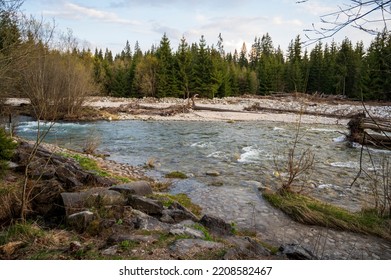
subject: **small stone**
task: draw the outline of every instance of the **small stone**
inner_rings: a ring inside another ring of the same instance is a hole
[[[115,246],[112,246],[106,249],[101,252],[102,255],[110,255],[108,256],[116,255],[118,251],[118,245],[113,245]]]
[[[211,171],[207,171],[206,174],[206,175],[210,176],[214,176],[215,177],[220,176],[220,173],[219,172],[214,170],[209,170]]]

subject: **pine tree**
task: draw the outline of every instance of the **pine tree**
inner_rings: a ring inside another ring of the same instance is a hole
[[[286,70],[287,83],[288,87],[287,90],[297,92],[303,91],[303,78],[304,76],[302,72],[302,66],[301,47],[300,36],[297,36],[294,42],[293,39],[288,47],[288,62]]]
[[[240,67],[248,67],[247,50],[247,48],[245,42],[244,42],[242,46],[238,62]]]
[[[322,92],[323,90],[323,76],[327,74],[325,73],[324,72],[324,63],[323,50],[322,43],[320,42],[315,45],[314,49],[310,52],[309,73],[308,79],[307,92],[313,93],[318,92]]]
[[[212,75],[212,63],[210,55],[210,51],[206,44],[204,36],[201,36],[197,51],[197,55],[195,60],[194,69],[194,85],[195,93],[199,94],[201,98],[203,97],[212,98],[211,82],[212,83],[211,79]]]
[[[366,63],[368,66],[368,74],[369,78],[366,82],[366,93],[364,97],[371,99],[376,99],[391,100],[391,80],[390,76],[391,72],[391,35],[385,31],[383,33],[379,33],[370,45],[366,59]]]
[[[168,37],[164,34],[160,42],[160,44],[156,51],[156,57],[158,61],[157,80],[157,97],[161,98],[172,95],[173,97],[173,93],[176,92],[175,84],[173,81],[174,74],[173,71],[173,59],[170,44]]]
[[[179,70],[178,75],[179,89],[182,93],[184,99],[186,98],[190,98],[191,96],[191,92],[192,90],[190,82],[192,75],[193,71],[192,64],[192,57],[189,45],[186,41],[185,37],[182,37],[178,49],[176,56],[177,58]]]

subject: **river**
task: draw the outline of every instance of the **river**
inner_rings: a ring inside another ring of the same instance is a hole
[[[312,172],[295,183],[302,186],[302,191],[328,202],[356,211],[371,204],[371,182],[362,178],[351,185],[360,168],[361,149],[347,144],[343,135],[347,133],[346,127],[331,125],[302,125],[298,131],[297,124],[291,124],[272,122],[203,122],[181,121],[122,121],[112,122],[100,121],[89,123],[60,123],[53,125],[45,141],[74,149],[81,149],[92,138],[99,139],[98,152],[110,155],[109,158],[119,162],[143,166],[148,161],[153,162],[154,169],[146,171],[148,175],[164,181],[164,174],[174,171],[181,171],[189,176],[187,180],[173,180],[171,193],[187,193],[194,202],[200,204],[205,213],[213,214],[234,223],[241,228],[254,229],[267,241],[280,243],[287,242],[305,244],[314,251],[321,249],[323,258],[341,259],[346,258],[391,258],[391,250],[387,244],[384,250],[382,242],[376,241],[379,247],[374,249],[359,249],[358,255],[350,253],[360,247],[356,244],[370,244],[369,238],[357,235],[353,237],[347,233],[331,231],[313,227],[309,228],[295,223],[264,201],[257,188],[263,186],[274,188],[281,185],[281,178],[286,177],[282,168],[286,165],[288,149],[292,147],[296,136],[298,136],[297,155],[309,148],[315,159]],[[379,169],[382,158],[391,156],[387,151],[371,150],[372,162],[367,159],[367,152],[363,154],[363,170],[370,172]],[[26,120],[20,122],[16,131],[21,137],[35,139],[38,123]],[[336,246],[345,247],[350,244],[343,252],[335,251]],[[344,242],[346,234],[351,243]],[[45,129],[46,125],[41,123],[41,129]]]

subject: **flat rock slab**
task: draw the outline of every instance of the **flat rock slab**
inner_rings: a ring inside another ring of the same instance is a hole
[[[136,209],[145,213],[149,215],[162,215],[163,207],[162,203],[156,200],[140,196],[139,196],[133,195],[135,196],[130,196],[128,199],[128,205],[135,209]]]

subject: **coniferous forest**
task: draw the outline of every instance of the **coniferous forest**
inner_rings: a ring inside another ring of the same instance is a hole
[[[173,46],[165,33],[159,43],[146,51],[140,49],[138,42],[133,46],[127,41],[122,51],[116,55],[109,49],[80,49],[72,34],[62,36],[60,42],[54,43],[50,27],[33,21],[24,24],[5,13],[1,16],[0,27],[0,61],[1,94],[17,91],[21,95],[31,94],[31,88],[38,78],[31,80],[34,72],[44,66],[48,73],[58,72],[72,84],[79,83],[80,77],[84,76],[81,87],[84,92],[120,97],[190,97],[196,94],[200,97],[208,98],[234,96],[247,94],[262,95],[278,92],[301,92],[316,94],[338,95],[353,99],[376,100],[391,100],[391,34],[385,31],[374,37],[370,45],[366,46],[361,42],[351,42],[347,37],[341,42],[324,43],[320,40],[314,45],[305,47],[299,35],[292,39],[287,50],[283,50],[274,42],[269,34],[257,36],[249,47],[244,42],[241,49],[230,52],[225,52],[223,36],[219,34],[216,38],[218,43],[210,45],[202,35],[197,43],[189,43],[183,36],[178,46]],[[57,78],[48,76],[44,79],[56,81]]]
[[[133,50],[127,41],[122,52],[114,57],[109,48],[104,51],[96,49],[94,54],[84,51],[75,50],[80,58],[92,59],[94,79],[104,94],[121,97],[187,97],[195,94],[207,98],[234,96],[246,94],[264,95],[274,92],[302,92],[344,96],[348,98],[370,100],[391,100],[391,34],[384,32],[376,36],[367,48],[360,42],[351,42],[347,37],[341,43],[333,42],[327,45],[320,41],[309,50],[303,48],[300,36],[292,40],[286,52],[275,46],[271,37],[267,34],[255,38],[253,44],[247,47],[244,43],[240,51],[229,53],[224,52],[223,39],[219,34],[217,44],[210,47],[202,36],[198,43],[187,44],[186,38],[182,38],[178,47],[173,47],[165,34],[161,39],[160,44],[143,53],[136,42]]]

